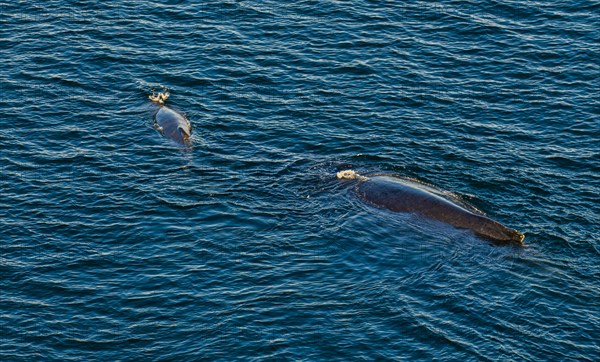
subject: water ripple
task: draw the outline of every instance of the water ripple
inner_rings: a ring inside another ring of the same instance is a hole
[[[5,360],[164,359],[348,359],[591,360],[600,353],[597,343],[599,278],[598,179],[598,5],[582,1],[533,3],[488,1],[385,3],[304,0],[287,4],[271,1],[219,1],[163,3],[115,1],[109,4],[52,0],[43,5],[21,2],[3,6],[1,95],[4,126],[0,130],[1,229],[4,242],[0,246],[2,354]],[[390,172],[417,179],[454,194],[502,222],[526,232],[527,248],[497,248],[469,233],[411,215],[393,214],[366,204],[334,177],[335,172],[350,167],[362,173]],[[193,126],[192,146],[181,148],[154,131],[149,92],[169,88],[169,106],[186,113]]]

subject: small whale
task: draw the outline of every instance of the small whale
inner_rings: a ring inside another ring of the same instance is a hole
[[[155,95],[154,93],[148,97],[150,100],[159,106],[159,107],[154,116],[155,126],[163,136],[180,144],[188,144],[191,134],[191,125],[188,119],[183,115],[164,105],[164,102],[169,98],[169,92],[161,92]]]
[[[374,175],[370,177],[363,176],[351,170],[337,172],[337,178],[358,180],[356,190],[360,198],[376,206],[386,208],[395,212],[403,212],[419,214],[429,218],[449,224],[455,227],[471,230],[477,235],[496,243],[515,243],[523,246],[524,234],[509,228],[483,215],[477,213],[475,209],[472,211],[460,205],[457,199],[455,203],[447,196],[436,190],[416,182],[390,175]]]

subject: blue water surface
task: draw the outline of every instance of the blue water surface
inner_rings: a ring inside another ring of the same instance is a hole
[[[600,5],[594,1],[333,1],[93,1],[0,1],[0,120],[0,357],[1,361],[322,360],[600,361]],[[384,172],[413,178],[455,194],[495,220],[526,233],[526,247],[496,246],[464,231],[410,214],[396,214],[367,204],[334,175],[345,168],[365,174]],[[191,146],[183,147],[162,137],[153,127],[151,91],[169,89],[168,106],[185,113],[193,125]]]

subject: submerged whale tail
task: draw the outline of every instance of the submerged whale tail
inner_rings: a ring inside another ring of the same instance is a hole
[[[162,92],[160,92],[157,94],[153,91],[151,95],[149,95],[149,99],[154,102],[160,105],[163,105],[165,101],[169,98],[170,94],[168,91]]]
[[[500,243],[513,242],[524,246],[524,242],[525,235],[516,230],[508,228],[505,226],[495,221],[482,216],[481,215],[479,225],[474,228],[475,233],[479,235],[489,239],[495,242]]]

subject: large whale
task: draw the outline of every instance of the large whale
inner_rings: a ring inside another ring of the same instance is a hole
[[[163,136],[181,144],[188,144],[191,133],[191,125],[188,119],[183,115],[164,105],[164,103],[169,96],[168,92],[153,94],[148,98],[160,107],[154,115],[155,126]]]
[[[338,179],[350,179],[359,181],[356,188],[359,197],[376,206],[386,208],[392,211],[414,213],[455,226],[455,227],[472,230],[476,235],[497,243],[514,243],[522,245],[524,238],[523,234],[507,227],[478,213],[474,208],[470,210],[465,206],[460,206],[458,200],[454,201],[447,196],[434,189],[413,181],[389,175],[374,175],[370,177],[362,176],[351,170],[337,172]]]

